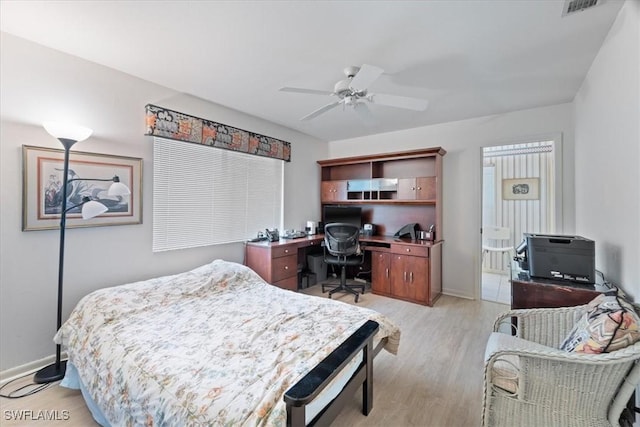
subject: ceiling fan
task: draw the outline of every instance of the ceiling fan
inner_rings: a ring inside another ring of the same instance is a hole
[[[367,88],[379,77],[383,74],[384,70],[375,66],[364,64],[360,67],[350,66],[343,70],[347,78],[339,81],[335,84],[333,92],[312,89],[289,87],[281,87],[280,91],[306,94],[335,96],[339,99],[325,105],[303,117],[299,120],[310,120],[342,104],[344,108],[350,105],[365,121],[371,121],[372,117],[367,103],[375,104],[418,111],[424,111],[428,105],[428,100],[380,93],[370,93]]]

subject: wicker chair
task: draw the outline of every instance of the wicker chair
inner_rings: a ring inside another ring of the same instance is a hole
[[[621,416],[640,379],[640,342],[610,353],[594,354],[575,353],[558,350],[575,323],[584,314],[586,305],[577,307],[512,310],[501,315],[496,321],[488,342],[485,357],[482,426],[581,426],[618,426],[627,422]],[[508,333],[515,329],[515,337]]]

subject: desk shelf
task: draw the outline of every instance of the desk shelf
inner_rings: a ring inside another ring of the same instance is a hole
[[[321,205],[361,205],[363,209],[363,222],[376,224],[379,234],[392,235],[406,223],[418,223],[422,230],[427,230],[434,224],[436,237],[442,240],[442,161],[446,151],[440,147],[416,150],[323,160],[318,161],[320,168],[321,192]]]
[[[321,194],[321,207],[328,205],[362,206],[362,222],[375,224],[377,233],[381,235],[381,239],[389,239],[386,245],[368,248],[372,255],[372,292],[379,294],[431,306],[441,293],[441,252],[443,236],[442,217],[442,162],[446,151],[440,147],[417,150],[332,159],[318,161],[320,168]],[[415,242],[397,242],[391,236],[408,223],[417,223],[421,230],[429,230],[431,226],[435,226],[435,235],[439,242],[431,244],[424,251],[406,252]]]

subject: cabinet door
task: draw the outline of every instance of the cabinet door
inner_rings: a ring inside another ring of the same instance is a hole
[[[398,180],[398,190],[397,194],[399,200],[417,200],[434,201],[436,198],[436,177],[420,177],[416,178],[404,178]]]
[[[409,282],[408,286],[411,290],[413,292],[414,298],[417,302],[424,303],[429,303],[429,258],[406,256],[406,267],[408,272],[407,279]]]
[[[429,302],[429,259],[424,257],[409,256],[393,254],[391,261],[391,294],[396,297],[424,304]]]
[[[390,269],[390,254],[385,252],[372,252],[371,263],[372,261],[372,292],[389,295],[391,292],[391,285],[390,278],[391,274]]]
[[[416,197],[416,178],[403,178],[398,180],[398,185],[397,196],[398,200],[414,200]]]
[[[436,177],[420,177],[416,179],[416,199],[421,200],[436,200]]]
[[[413,300],[415,296],[415,289],[409,281],[409,273],[407,270],[407,256],[393,254],[391,261],[391,278],[390,282],[392,295],[399,298]]]
[[[342,201],[347,199],[347,181],[321,181],[321,201],[325,202]]]

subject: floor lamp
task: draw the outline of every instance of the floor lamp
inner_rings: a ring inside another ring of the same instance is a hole
[[[129,188],[120,182],[117,176],[110,179],[102,179],[80,178],[68,179],[70,149],[75,143],[87,139],[91,134],[93,130],[81,126],[52,122],[47,122],[43,124],[46,131],[60,141],[64,148],[64,162],[61,201],[61,210],[58,276],[57,321],[57,331],[62,325],[63,276],[66,218],[68,212],[73,209],[82,206],[82,219],[90,219],[105,212],[109,209],[103,204],[85,196],[80,203],[67,207],[67,201],[68,185],[74,181],[113,181],[107,193],[112,196],[128,196],[130,192]],[[48,383],[60,380],[64,377],[66,370],[66,361],[61,361],[61,345],[56,343],[56,355],[55,362],[37,371],[34,376],[34,382],[40,384]]]

